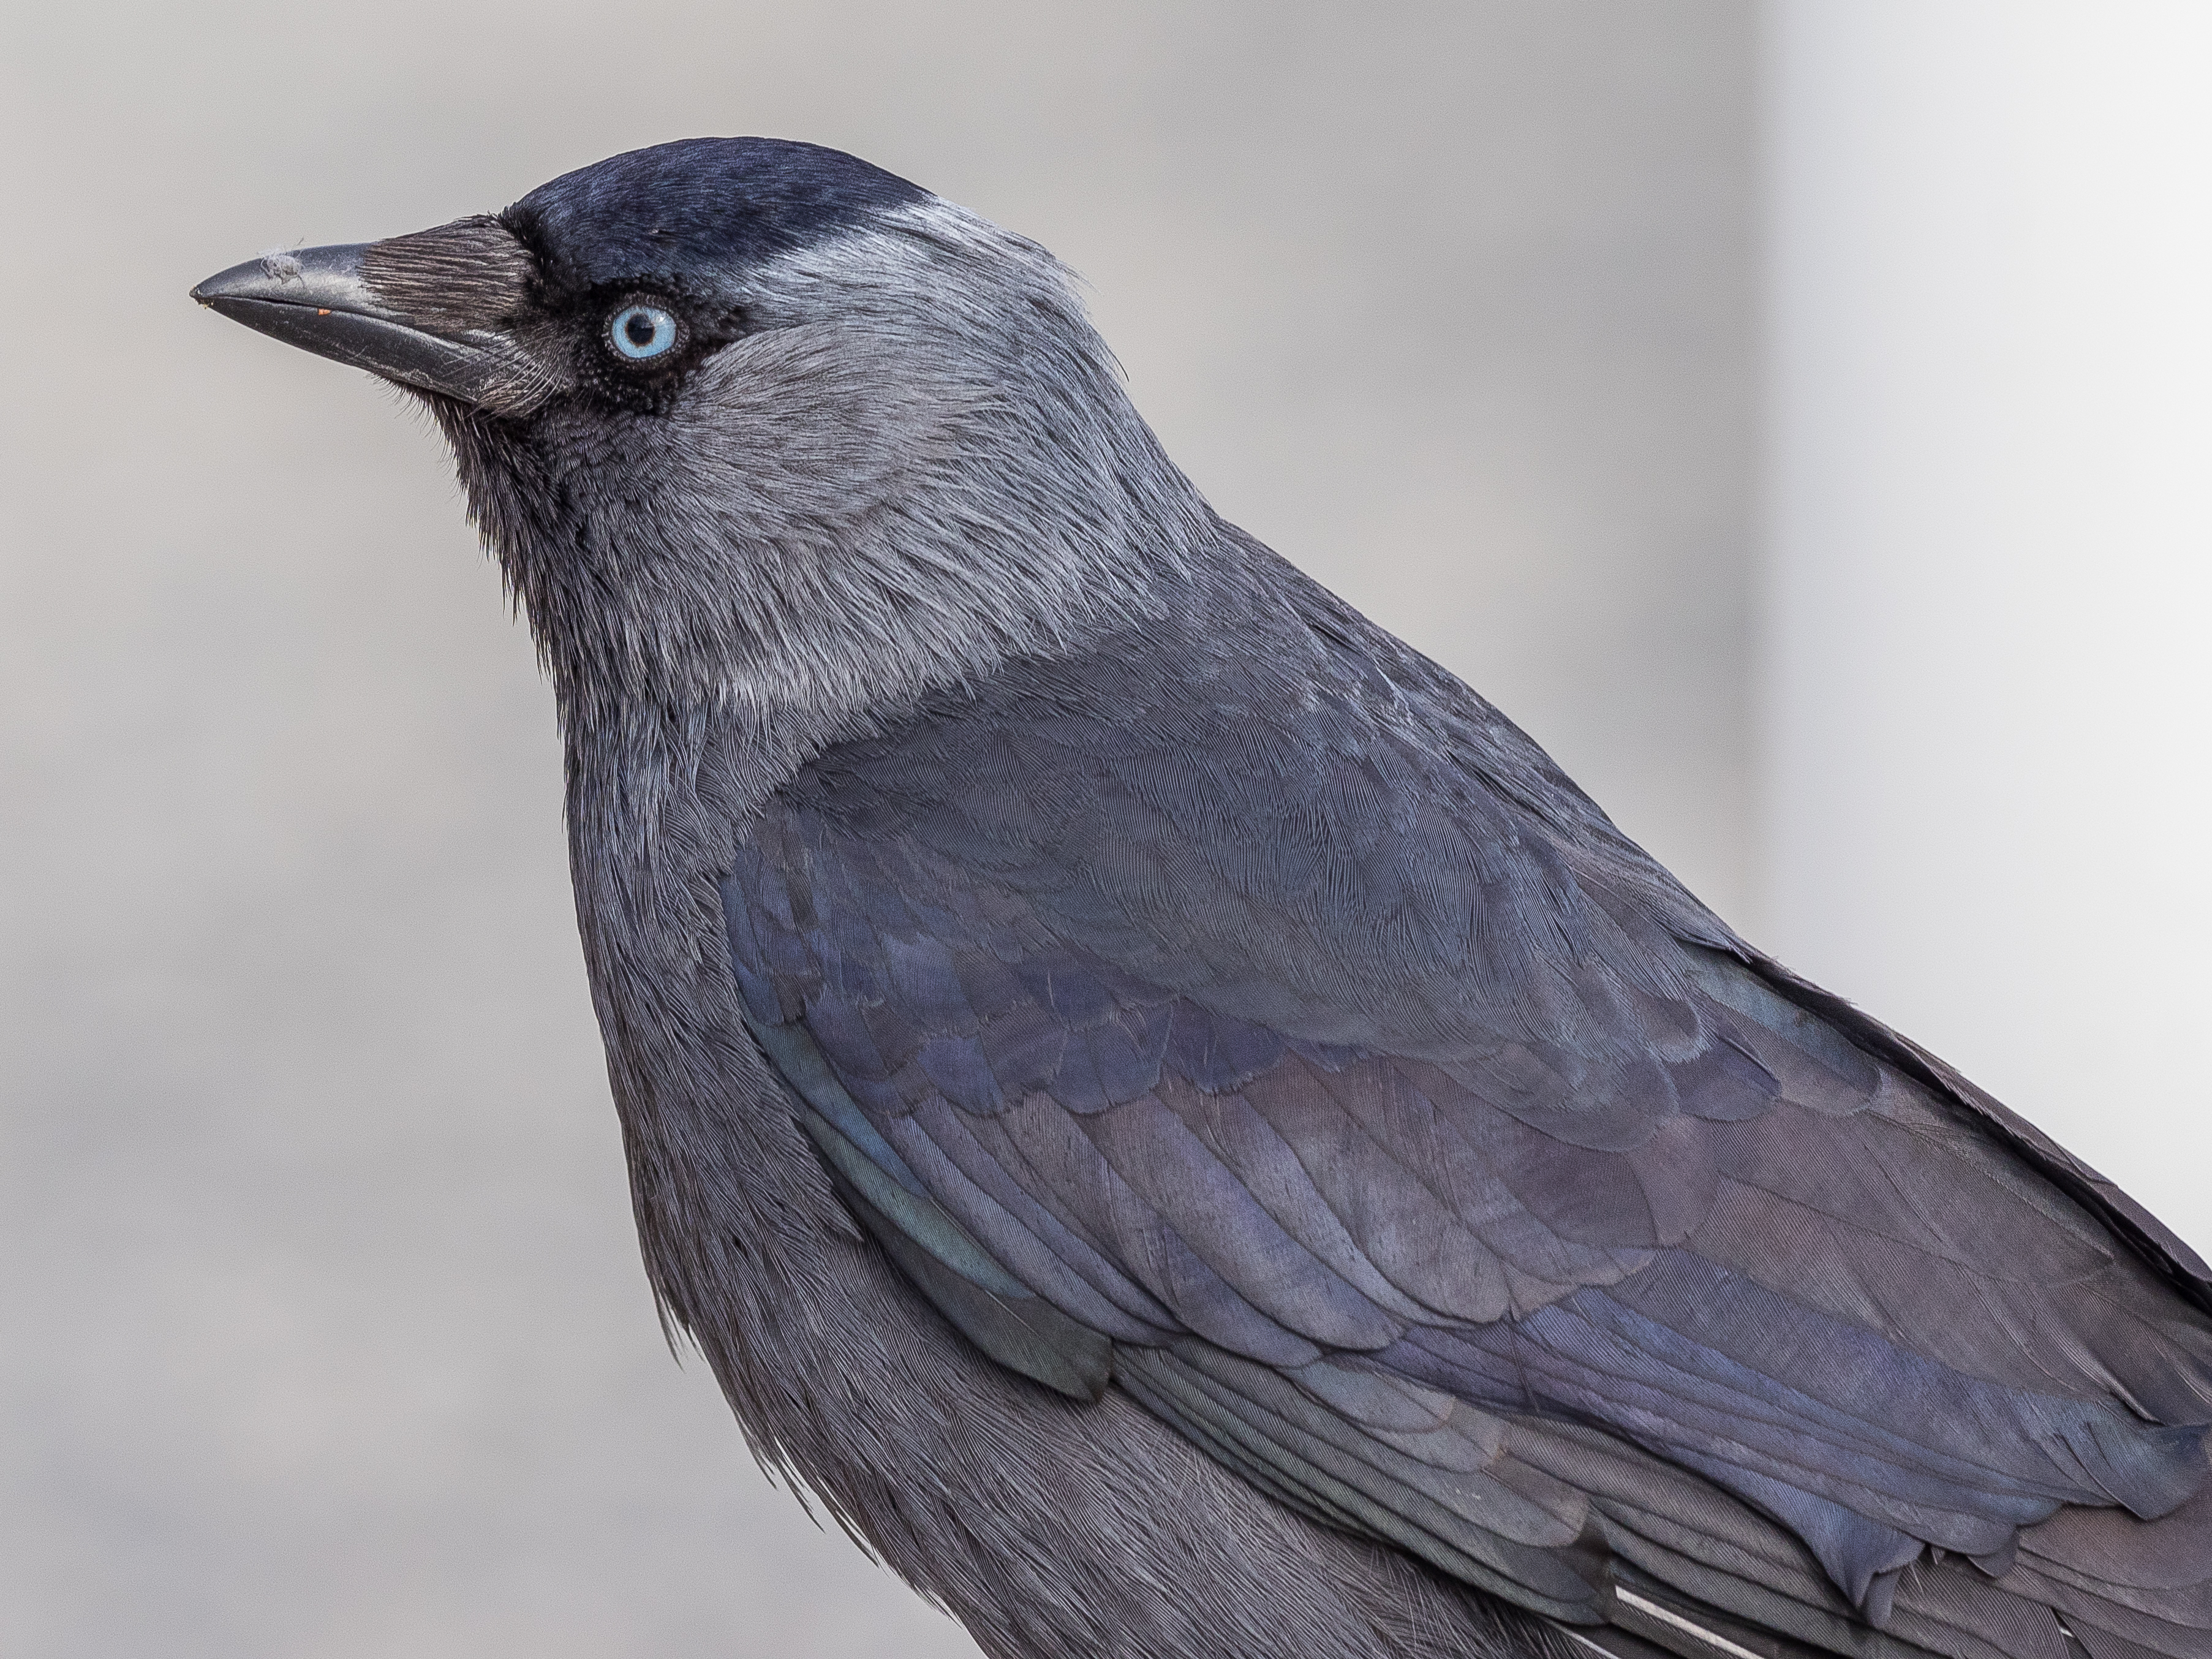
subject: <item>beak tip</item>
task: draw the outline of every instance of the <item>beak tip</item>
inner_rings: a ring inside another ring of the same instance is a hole
[[[204,306],[223,299],[255,300],[298,304],[319,302],[313,297],[318,292],[338,295],[345,308],[373,315],[383,314],[383,309],[363,283],[362,271],[362,244],[291,250],[271,250],[203,279],[189,290],[189,297]]]

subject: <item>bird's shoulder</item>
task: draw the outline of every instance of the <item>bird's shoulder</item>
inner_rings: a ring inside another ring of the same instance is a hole
[[[1203,613],[1151,617],[1074,653],[1013,662],[984,684],[932,697],[883,731],[831,746],[804,765],[768,805],[763,835],[821,834],[856,848],[898,848],[957,881],[963,872],[1018,893],[1091,948],[1146,962],[1179,987],[1215,969],[1212,1000],[1231,1009],[1245,995],[1292,1019],[1283,994],[1310,988],[1311,1023],[1353,1022],[1356,1002],[1376,1022],[1465,1019],[1484,998],[1520,999],[1533,963],[1620,954],[1634,972],[1662,933],[1719,946],[1734,936],[1615,827],[1523,732],[1462,682],[1287,568],[1278,581],[1200,589]],[[1623,925],[1651,934],[1638,949],[1612,936]],[[1281,985],[1237,984],[1263,968]]]

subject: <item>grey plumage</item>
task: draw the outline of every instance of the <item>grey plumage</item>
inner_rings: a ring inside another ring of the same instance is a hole
[[[453,443],[472,509],[528,614],[559,697],[578,909],[655,1292],[708,1358],[754,1445],[1000,1655],[1951,1655],[1970,1659],[2212,1656],[2212,1274],[2152,1217],[1935,1059],[1763,956],[1682,890],[1489,704],[1214,516],[1158,447],[1050,256],[898,179],[811,147],[741,139],[659,146],[554,181],[499,216],[211,278],[200,296],[257,325],[420,387]],[[607,320],[641,304],[669,322],[665,360],[629,361]]]

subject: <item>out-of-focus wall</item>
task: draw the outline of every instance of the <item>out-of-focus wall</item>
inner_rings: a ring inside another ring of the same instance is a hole
[[[1786,0],[1774,9],[1766,89],[1771,265],[1771,566],[1762,605],[1760,693],[1771,943],[1790,961],[1929,1045],[2130,1190],[2202,1249],[2212,1247],[2212,1090],[2202,1056],[2212,1019],[2212,862],[2205,854],[2212,786],[2212,9],[2182,0]]]
[[[634,1255],[618,1147],[569,920],[550,707],[422,421],[373,382],[196,311],[187,285],[270,244],[362,240],[502,204],[546,177],[623,148],[697,132],[769,131],[851,148],[1039,238],[1084,270],[1142,405],[1216,504],[1493,694],[1644,839],[1727,910],[1747,891],[1743,592],[1749,481],[1752,39],[1738,0],[1460,0],[1434,6],[404,3],[368,9],[212,3],[191,8],[10,7],[0,21],[0,179],[9,390],[0,452],[0,1651],[44,1659],[956,1654],[966,1640],[764,1485],[702,1371],[667,1358]]]

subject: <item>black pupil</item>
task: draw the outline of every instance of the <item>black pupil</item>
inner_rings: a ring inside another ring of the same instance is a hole
[[[623,324],[624,331],[629,342],[634,346],[642,348],[651,343],[658,330],[651,313],[641,309],[631,313]]]

